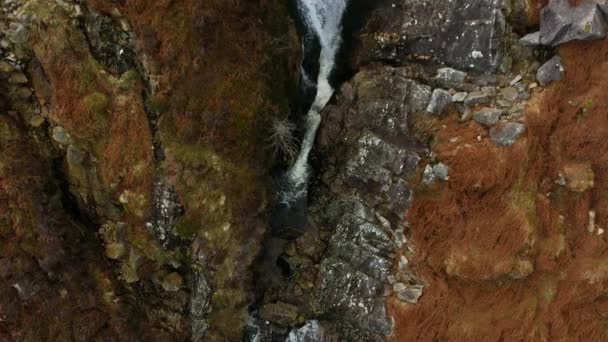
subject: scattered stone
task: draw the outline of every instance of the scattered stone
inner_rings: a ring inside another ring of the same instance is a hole
[[[172,272],[165,276],[162,281],[161,285],[165,291],[171,292],[175,292],[180,290],[182,288],[183,284],[183,280],[182,276],[175,272]]]
[[[43,116],[39,115],[33,115],[30,120],[30,125],[34,127],[39,127],[44,123],[45,119]]]
[[[503,99],[498,99],[496,102],[496,104],[500,107],[510,107],[512,104],[513,103]]]
[[[494,85],[498,84],[498,78],[496,74],[481,74],[483,75],[476,76],[473,80],[474,84],[481,86]]]
[[[544,86],[552,82],[561,80],[564,69],[560,57],[556,55],[540,67],[537,72],[536,77],[540,84]]]
[[[30,34],[26,26],[20,23],[12,22],[10,25],[9,29],[6,33],[9,40],[16,44],[23,44],[27,42],[29,38]]]
[[[509,122],[504,124],[498,125],[491,128],[489,133],[491,142],[499,146],[512,146],[525,130],[526,126],[522,124],[518,123]]]
[[[512,86],[513,86],[522,80],[522,76],[520,75],[515,76],[512,80],[511,80],[509,84]]]
[[[595,177],[594,172],[590,163],[572,163],[564,166],[563,169],[563,175],[565,179],[567,188],[572,191],[580,193],[584,192],[594,187],[594,179]]]
[[[453,95],[452,96],[452,102],[456,103],[457,102],[464,102],[468,94],[467,92],[457,92]]]
[[[551,0],[541,12],[540,35],[540,44],[553,47],[574,40],[591,40],[604,38],[606,31],[606,23],[603,15],[596,2],[583,2],[575,6],[571,6],[568,0]]]
[[[11,75],[9,78],[9,83],[14,84],[27,84],[28,82],[28,80],[26,76],[23,72],[18,71],[11,74]]]
[[[428,185],[432,184],[435,178],[435,175],[432,166],[427,164],[423,173],[423,177],[422,182],[427,185]]]
[[[394,275],[390,275],[386,277],[388,278],[387,279],[388,283],[392,285],[393,284],[396,282],[396,277]]]
[[[500,91],[502,98],[508,101],[513,102],[517,99],[519,94],[517,89],[511,86],[511,87],[502,88]]]
[[[539,85],[535,82],[534,82],[529,85],[529,89],[534,89]]]
[[[594,210],[590,210],[588,213],[588,227],[587,229],[589,233],[593,233],[595,229],[595,223],[596,213]]]
[[[400,283],[395,283],[393,286],[393,291],[396,292],[402,292],[406,290],[407,288],[407,286],[403,283],[398,282]]]
[[[273,303],[266,304],[261,307],[259,312],[260,318],[283,326],[287,326],[296,320],[298,316],[297,307],[293,305],[281,302]]]
[[[452,98],[451,94],[447,91],[443,89],[438,88],[433,91],[431,97],[430,101],[426,109],[427,112],[435,114],[440,114],[445,108],[448,105],[452,102]]]
[[[478,92],[473,92],[469,93],[464,103],[467,107],[471,107],[480,104],[485,104],[489,102],[489,97],[485,94],[483,92],[477,91]]]
[[[441,68],[437,70],[437,73],[435,79],[438,81],[445,84],[454,84],[463,83],[467,75],[465,72],[450,68]]]
[[[397,293],[397,296],[399,300],[414,304],[416,304],[421,296],[424,286],[422,285],[410,285],[403,291]]]
[[[53,128],[52,136],[54,140],[58,143],[62,145],[68,145],[70,141],[69,135],[68,134],[64,129],[64,128],[60,126],[57,126]]]
[[[126,249],[124,244],[122,243],[111,243],[107,245],[106,246],[106,251],[105,253],[108,258],[115,260],[120,259],[125,253]]]
[[[487,107],[477,112],[473,115],[473,119],[480,124],[487,126],[492,126],[496,124],[502,114],[502,110]]]
[[[438,178],[446,182],[449,178],[449,170],[448,166],[442,163],[437,163],[439,164],[435,164],[432,168],[433,170],[433,174]]]
[[[73,144],[70,144],[67,149],[67,154],[66,159],[69,165],[81,165],[83,162],[85,158],[86,154],[79,148]]]
[[[481,87],[481,92],[488,96],[488,97],[492,97],[496,96],[496,90],[494,87],[490,86],[485,86]]]

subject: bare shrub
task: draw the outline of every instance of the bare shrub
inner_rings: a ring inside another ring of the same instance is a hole
[[[275,155],[282,154],[289,162],[293,162],[296,158],[298,154],[298,145],[294,135],[295,125],[286,118],[282,119],[274,118],[272,121],[270,126],[271,134],[268,139],[271,145],[274,149]]]

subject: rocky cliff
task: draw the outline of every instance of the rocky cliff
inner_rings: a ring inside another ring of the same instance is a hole
[[[307,36],[298,1],[86,0],[0,0],[0,338],[9,341],[496,341],[606,340],[608,269],[604,226],[608,219],[605,133],[608,129],[606,88],[608,5],[598,0],[445,0],[349,1],[342,19],[342,44],[329,82],[337,90],[325,108],[310,158],[310,179],[306,196],[295,211],[276,212],[281,173],[290,167],[304,134],[304,115],[314,97],[319,45]]]

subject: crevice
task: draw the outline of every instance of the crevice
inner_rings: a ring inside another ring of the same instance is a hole
[[[164,150],[159,132],[159,122],[161,113],[150,104],[155,92],[149,73],[135,45],[135,37],[128,23],[123,19],[115,18],[108,14],[95,11],[85,7],[80,24],[85,35],[92,54],[109,72],[118,77],[130,70],[136,71],[144,83],[144,87],[140,95],[147,118],[149,128],[152,138],[155,175],[153,194],[153,213],[146,226],[167,249],[180,244],[181,239],[174,234],[174,224],[178,217],[184,214],[184,208],[174,190],[163,178],[161,165],[165,158]]]

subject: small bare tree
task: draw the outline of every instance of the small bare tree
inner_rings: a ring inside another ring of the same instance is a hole
[[[283,119],[273,118],[271,125],[271,134],[268,139],[270,141],[270,145],[274,148],[275,155],[283,154],[290,163],[295,161],[298,154],[298,145],[294,134],[296,126],[288,120],[288,118]]]

